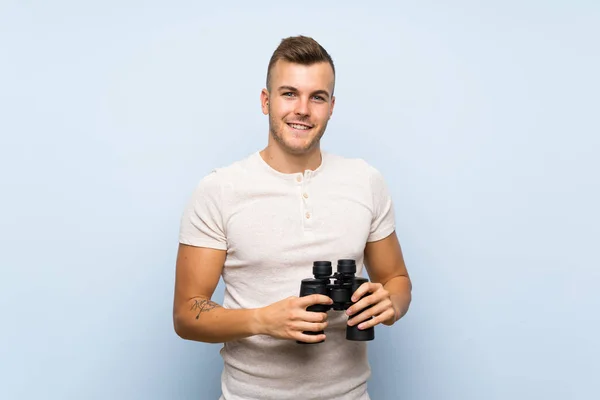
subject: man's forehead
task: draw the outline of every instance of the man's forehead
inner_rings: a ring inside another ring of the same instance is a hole
[[[281,86],[292,86],[300,90],[306,89],[317,90],[321,90],[332,89],[334,79],[333,70],[328,62],[320,62],[306,65],[304,64],[294,63],[283,60],[279,60],[274,66],[272,73],[273,85],[276,89]]]

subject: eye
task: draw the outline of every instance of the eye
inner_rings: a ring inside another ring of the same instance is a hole
[[[292,92],[285,92],[281,95],[285,97],[290,97],[294,95],[294,93]]]

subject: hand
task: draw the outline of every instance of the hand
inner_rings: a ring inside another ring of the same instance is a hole
[[[327,326],[327,313],[323,312],[318,312],[306,311],[306,308],[312,305],[319,304],[331,305],[333,302],[329,297],[318,294],[314,294],[301,297],[292,296],[263,308],[258,309],[258,317],[260,328],[260,332],[276,338],[285,339],[291,339],[309,343],[316,343],[325,340],[325,334],[313,335],[302,333],[305,332],[317,332],[325,330]]]
[[[382,323],[389,326],[395,322],[396,318],[396,311],[390,298],[390,293],[379,283],[365,282],[353,293],[352,302],[361,299],[345,311],[351,317],[348,321],[348,325],[351,326],[358,324],[358,329],[366,329]],[[369,305],[371,307],[365,310]]]

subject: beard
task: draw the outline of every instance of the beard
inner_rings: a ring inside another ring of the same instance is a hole
[[[277,120],[269,114],[269,130],[271,135],[281,148],[287,152],[292,154],[299,155],[306,153],[315,148],[319,144],[321,139],[325,132],[327,125],[327,121],[322,125],[318,131],[312,133],[315,135],[306,143],[302,145],[294,145],[285,140],[286,134],[285,130],[290,128],[287,124],[281,120]],[[296,121],[301,122],[305,122],[306,119],[297,118]],[[315,130],[314,126],[311,130]]]

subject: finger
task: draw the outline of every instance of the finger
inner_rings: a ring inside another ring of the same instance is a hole
[[[354,302],[358,301],[360,298],[368,294],[369,293],[374,293],[378,291],[384,287],[381,283],[365,282],[353,293],[351,300]]]
[[[351,301],[355,302],[362,297],[367,293],[371,291],[372,282],[366,282],[359,286],[359,287],[353,294],[351,298]]]
[[[352,326],[360,323],[369,319],[374,316],[384,313],[386,310],[391,309],[393,310],[391,302],[384,301],[379,303],[368,309],[361,312],[348,320],[348,325]]]
[[[332,299],[327,296],[320,294],[310,294],[312,295],[304,296],[299,298],[299,305],[304,308],[305,308],[311,305],[318,304],[324,304],[329,305],[333,303]]]
[[[296,340],[307,343],[318,343],[323,341],[326,339],[326,335],[324,334],[315,335],[311,335],[300,333],[294,336],[295,341]]]
[[[376,292],[364,297],[359,301],[350,307],[346,310],[346,314],[350,316],[354,315],[359,313],[367,307],[371,305],[376,304],[382,301],[387,297],[385,292]]]
[[[393,309],[387,309],[382,313],[365,322],[363,322],[358,325],[358,329],[363,330],[377,325],[391,318],[394,314],[394,313]]]
[[[308,322],[299,322],[295,324],[294,325],[294,330],[302,332],[316,332],[323,331],[327,328],[328,324],[327,322],[320,322],[316,323]]]
[[[301,313],[299,316],[301,320],[308,322],[314,322],[312,323],[319,322],[323,322],[327,321],[328,317],[329,316],[325,313],[321,312],[314,312],[308,311]]]

